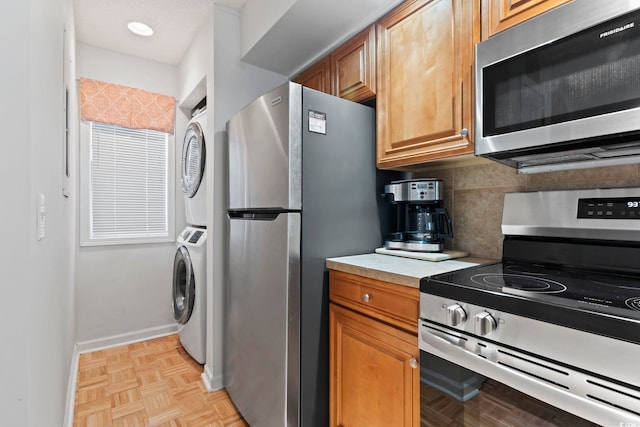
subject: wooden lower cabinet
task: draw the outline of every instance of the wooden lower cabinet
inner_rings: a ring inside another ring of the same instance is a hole
[[[419,352],[417,335],[406,330],[369,316],[365,310],[359,312],[331,302],[329,307],[330,313],[330,427],[418,427],[420,423],[420,411]],[[381,298],[380,294],[376,293],[371,298]]]

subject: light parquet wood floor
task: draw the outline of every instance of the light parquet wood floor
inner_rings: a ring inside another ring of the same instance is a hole
[[[75,403],[74,427],[149,427],[153,426],[174,427],[248,427],[224,390],[207,393],[201,378],[203,368],[190,357],[181,346],[177,334],[160,338],[80,355]]]

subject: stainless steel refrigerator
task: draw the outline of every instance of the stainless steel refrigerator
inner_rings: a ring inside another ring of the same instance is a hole
[[[372,108],[324,94],[290,82],[259,98],[231,118],[227,124],[229,143],[229,278],[226,293],[224,369],[226,390],[251,427],[328,426],[328,373],[328,274],[325,268],[325,258],[371,252],[382,244],[376,184],[377,174],[375,166],[375,113]]]

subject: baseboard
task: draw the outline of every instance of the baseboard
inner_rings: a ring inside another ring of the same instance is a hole
[[[74,417],[74,409],[76,389],[79,360],[79,356],[78,345],[76,344],[73,349],[72,358],[70,369],[67,391],[65,414],[63,426],[66,427],[73,427]]]
[[[110,336],[93,340],[81,342],[77,344],[79,354],[86,353],[119,346],[137,342],[165,336],[178,333],[178,324],[171,324],[167,325],[144,329],[128,333]]]
[[[201,374],[201,378],[208,392],[211,392],[222,389],[224,385],[222,375],[214,376],[209,367],[205,364],[203,373]]]

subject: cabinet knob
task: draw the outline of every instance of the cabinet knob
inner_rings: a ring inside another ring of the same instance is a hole
[[[366,294],[363,294],[362,299],[364,303],[365,301],[365,303],[369,302],[371,298],[369,294],[368,293],[364,293]]]
[[[468,129],[466,128],[462,128],[460,134],[460,136],[465,137],[468,135]]]
[[[412,357],[409,361],[411,368],[415,369],[417,368],[419,364],[417,360],[417,359]]]

